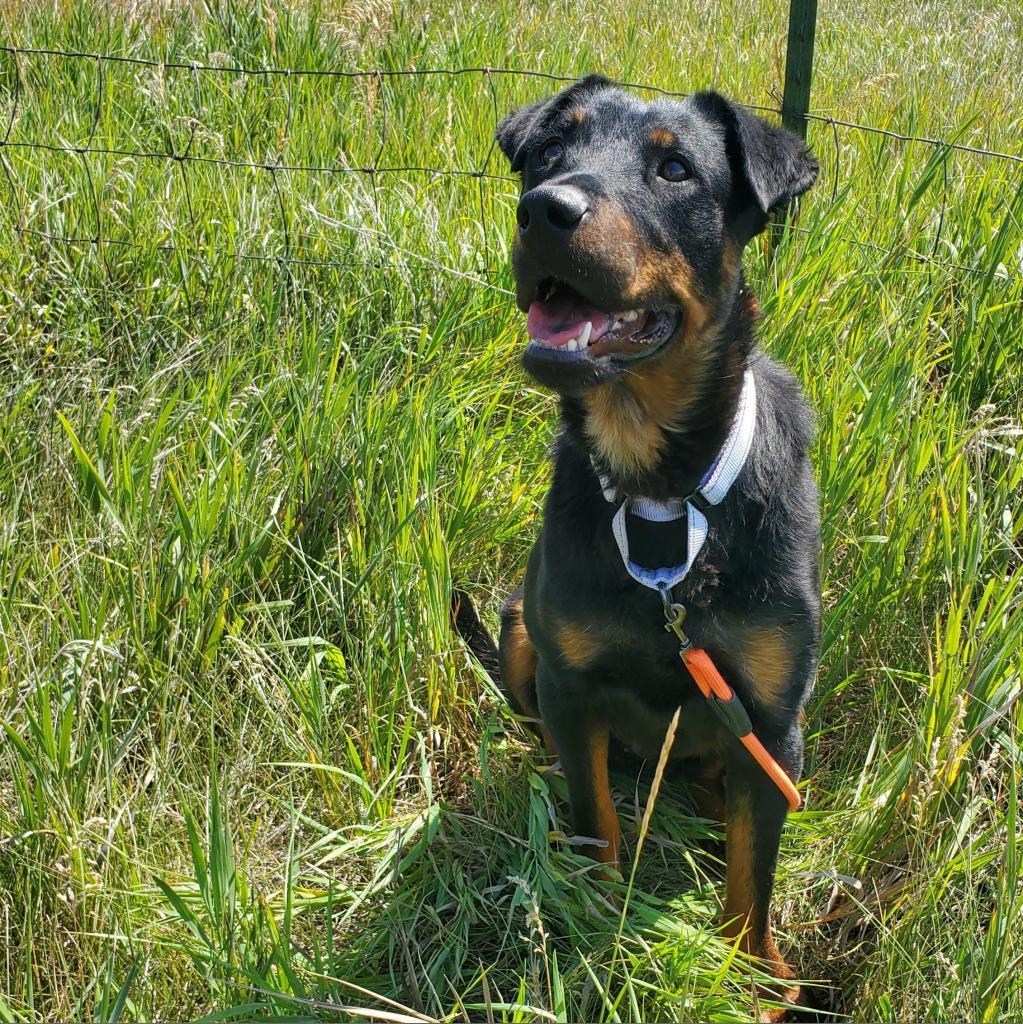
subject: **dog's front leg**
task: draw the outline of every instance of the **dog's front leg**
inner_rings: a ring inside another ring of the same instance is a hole
[[[621,832],[610,789],[608,770],[609,727],[594,714],[591,705],[574,692],[571,680],[553,672],[550,667],[541,662],[537,671],[537,692],[541,717],[553,740],[568,787],[574,829],[579,836],[598,841],[583,845],[583,849],[591,858],[618,870],[621,845]]]
[[[723,932],[726,937],[739,940],[743,951],[764,961],[767,969],[781,979],[791,979],[796,975],[775,947],[770,925],[770,906],[781,832],[788,809],[786,798],[743,747],[738,747],[728,758],[726,780],[726,895],[723,916]],[[794,780],[798,780],[802,765],[802,736],[798,727],[778,742],[763,741],[770,752]],[[780,991],[764,991],[764,995],[790,1002],[799,997],[799,987],[791,984]],[[783,1015],[772,1011],[763,1015],[763,1020],[779,1020]]]

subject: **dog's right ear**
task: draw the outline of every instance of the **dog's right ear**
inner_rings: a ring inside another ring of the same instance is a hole
[[[509,161],[513,172],[519,172],[523,169],[528,148],[526,141],[540,120],[542,111],[551,101],[550,96],[546,98],[518,107],[501,120],[496,131],[496,138],[499,146]]]
[[[531,146],[540,139],[543,129],[548,127],[556,118],[573,104],[581,101],[592,93],[612,87],[612,83],[602,75],[591,74],[554,95],[517,108],[503,118],[497,127],[496,138],[499,146],[510,162],[512,172],[522,172]]]

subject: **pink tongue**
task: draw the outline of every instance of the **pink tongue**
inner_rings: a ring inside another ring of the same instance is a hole
[[[527,331],[530,338],[539,340],[552,347],[560,347],[579,335],[588,320],[592,323],[591,343],[606,333],[610,326],[610,318],[604,313],[574,296],[559,296],[547,301],[533,301],[528,309],[527,320]]]

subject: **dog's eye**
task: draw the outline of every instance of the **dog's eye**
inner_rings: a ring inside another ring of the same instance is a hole
[[[555,163],[562,155],[564,151],[564,147],[560,141],[554,140],[546,144],[541,151],[540,158],[542,164],[547,165]]]
[[[692,173],[688,164],[682,159],[676,156],[672,156],[664,160],[661,164],[658,171],[659,176],[668,181],[673,182],[681,182],[690,178]]]

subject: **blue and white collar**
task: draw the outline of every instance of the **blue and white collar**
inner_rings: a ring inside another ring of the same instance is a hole
[[[704,510],[720,503],[734,483],[745,464],[752,446],[756,417],[756,390],[752,371],[746,370],[734,420],[724,444],[693,494],[686,498],[658,501],[649,498],[620,495],[608,476],[597,473],[605,499],[612,503],[621,502],[612,522],[612,528],[625,568],[636,581],[653,590],[671,589],[687,576],[707,538],[708,525]],[[688,530],[687,561],[681,565],[651,569],[643,568],[630,560],[626,520],[627,513],[650,522],[669,522],[686,517]]]

